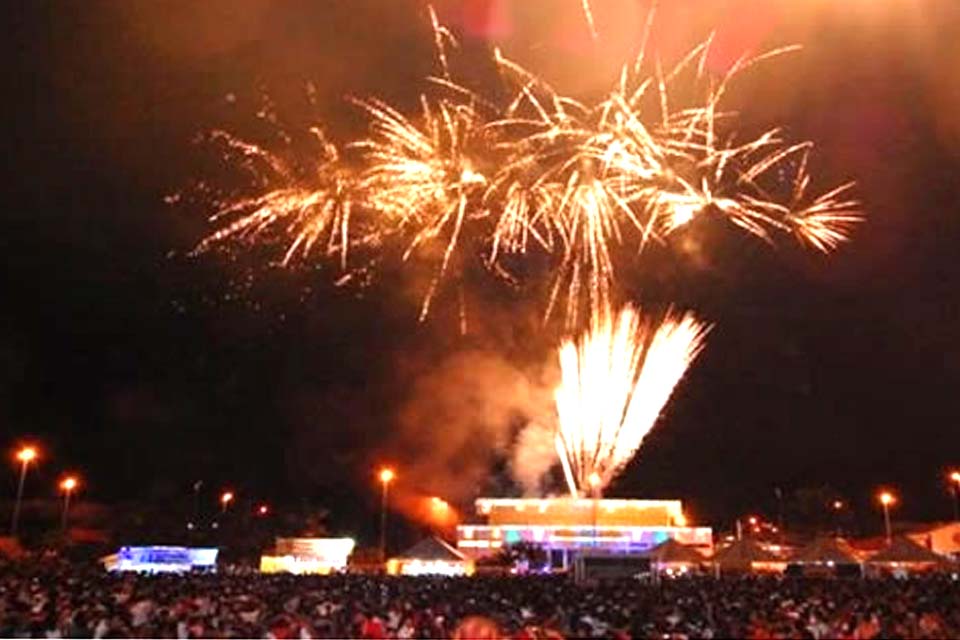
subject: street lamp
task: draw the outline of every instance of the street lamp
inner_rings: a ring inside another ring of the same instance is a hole
[[[16,453],[16,458],[21,464],[21,468],[15,504],[11,524],[11,536],[16,536],[21,508],[22,499],[27,471],[29,464],[37,458],[38,453],[35,447],[29,446],[24,446]]]
[[[234,494],[230,491],[226,491],[222,493],[220,498],[221,506],[221,513],[225,514],[227,509],[229,505],[234,499]]]
[[[883,508],[887,545],[891,544],[892,540],[892,530],[889,512],[890,506],[896,502],[895,496],[891,493],[887,491],[884,491],[879,494],[878,498]]]
[[[960,470],[954,470],[949,475],[949,480],[953,483],[954,505],[954,520],[960,522]]]
[[[843,500],[835,499],[832,503],[832,508],[835,515],[834,519],[836,527],[836,537],[839,538],[841,534],[841,513],[845,507]]]
[[[63,493],[63,502],[61,518],[61,529],[65,534],[67,530],[69,507],[72,494],[79,484],[76,476],[67,476],[60,482],[59,487]]]
[[[379,477],[382,487],[380,534],[380,555],[382,560],[386,562],[386,534],[389,485],[395,478],[395,472],[389,468],[382,468],[379,473]]]
[[[598,527],[598,500],[600,493],[601,482],[602,482],[600,475],[594,471],[588,477],[588,481],[591,491],[593,502],[593,546],[597,547]]]

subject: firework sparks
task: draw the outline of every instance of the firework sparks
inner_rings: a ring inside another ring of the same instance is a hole
[[[221,228],[201,242],[199,250],[230,241],[248,242],[277,236],[286,247],[281,263],[287,265],[297,257],[303,258],[322,248],[323,254],[340,254],[341,264],[345,267],[349,241],[348,232],[354,199],[350,177],[340,166],[340,153],[318,127],[310,130],[320,144],[321,150],[311,171],[306,172],[288,163],[280,156],[260,146],[246,142],[224,132],[214,132],[213,139],[222,143],[233,156],[238,157],[254,176],[258,185],[268,185],[260,194],[229,200],[220,206],[210,220]]]
[[[701,349],[709,328],[688,313],[679,315],[669,313],[659,324],[644,319],[637,310],[627,306],[614,318],[611,313],[597,318],[588,332],[578,340],[568,340],[560,346],[559,355],[562,379],[554,394],[559,420],[556,438],[556,446],[570,491],[575,497],[588,488],[591,476],[596,473],[604,487],[633,456],[653,426],[676,386]]]
[[[467,219],[486,215],[481,201],[488,180],[477,168],[474,156],[480,158],[485,135],[484,122],[476,110],[469,105],[443,101],[433,105],[423,100],[422,126],[417,126],[388,105],[375,101],[361,104],[371,118],[372,136],[353,145],[363,152],[366,167],[358,177],[358,186],[365,195],[365,206],[377,212],[385,230],[393,230],[401,236],[409,230],[410,239],[403,259],[408,259],[417,249],[439,238],[443,247],[442,257],[422,306],[422,317],[426,316],[436,289],[458,247]]]
[[[271,151],[222,136],[248,167],[256,163],[262,190],[256,195],[226,201],[212,218],[219,228],[201,243],[201,248],[232,241],[277,240],[285,244],[283,264],[308,256],[337,257],[344,271],[351,249],[400,242],[406,262],[427,262],[434,273],[423,299],[421,318],[426,317],[439,287],[471,264],[464,252],[467,246],[479,252],[488,271],[514,281],[518,276],[503,258],[536,252],[550,256],[553,272],[544,317],[560,308],[571,329],[583,318],[607,314],[615,295],[618,269],[613,248],[626,248],[624,255],[638,256],[648,244],[679,233],[707,213],[718,214],[747,233],[772,243],[775,234],[793,235],[816,250],[829,252],[843,243],[860,216],[848,184],[811,197],[810,143],[789,143],[778,128],[745,140],[734,128],[735,117],[721,108],[734,78],[759,62],[794,49],[786,48],[738,62],[724,78],[708,77],[706,61],[711,40],[696,47],[671,70],[648,64],[643,54],[624,67],[619,80],[604,99],[589,105],[559,93],[540,78],[497,53],[495,58],[512,99],[499,106],[455,82],[447,61],[457,42],[431,11],[439,73],[423,96],[421,113],[409,118],[387,103],[373,99],[356,101],[369,121],[369,135],[344,147],[358,152],[357,164],[346,167],[337,148],[322,138],[313,171],[297,173]],[[701,88],[699,99],[681,100],[691,85]],[[595,34],[588,0],[581,5]]]

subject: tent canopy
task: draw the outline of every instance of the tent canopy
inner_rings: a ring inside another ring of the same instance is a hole
[[[746,538],[737,541],[729,546],[718,551],[713,557],[713,561],[723,567],[748,567],[753,563],[764,563],[781,562],[778,557],[761,547],[753,540]]]
[[[644,552],[643,556],[650,559],[653,562],[661,564],[698,564],[704,562],[704,557],[695,549],[682,544],[669,537],[666,541]]]
[[[924,563],[945,564],[945,559],[932,551],[905,537],[896,537],[889,546],[870,557],[866,562],[870,563]]]
[[[430,537],[422,540],[397,557],[403,559],[430,561],[463,562],[467,558],[458,550],[444,541],[436,537]]]
[[[849,545],[840,539],[829,537],[820,537],[798,551],[790,558],[790,562],[804,564],[825,564],[832,563],[836,565],[860,564]]]

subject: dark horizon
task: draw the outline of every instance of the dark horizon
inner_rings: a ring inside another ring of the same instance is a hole
[[[410,491],[439,494],[460,471],[484,482],[456,488],[457,498],[509,488],[503,462],[468,432],[438,452],[435,438],[449,425],[410,426],[431,417],[420,402],[432,374],[447,372],[451,380],[478,361],[496,375],[544,370],[558,333],[539,329],[534,306],[491,284],[472,294],[471,332],[460,337],[450,299],[424,324],[417,323],[418,306],[402,279],[391,273],[367,291],[335,288],[326,269],[270,269],[259,256],[188,255],[208,229],[201,206],[169,206],[164,198],[220,171],[196,137],[216,127],[266,139],[270,131],[255,117],[265,93],[292,129],[313,116],[302,99],[308,82],[319,88],[318,112],[341,137],[358,125],[344,97],[374,94],[412,106],[430,65],[429,33],[420,1],[210,2],[203,10],[186,1],[129,5],[90,1],[30,4],[11,17],[6,73],[13,125],[6,232],[1,235],[6,312],[0,318],[0,447],[11,451],[22,439],[35,439],[46,453],[28,488],[34,497],[50,494],[62,469],[83,474],[85,499],[100,502],[187,500],[195,480],[281,505],[309,500],[330,510],[329,528],[376,526],[376,466],[387,461],[416,483]],[[655,272],[636,270],[623,278],[627,295],[641,304],[688,306],[716,325],[701,358],[684,379],[639,454],[612,486],[609,495],[682,498],[699,522],[726,525],[747,512],[777,517],[775,490],[828,486],[853,504],[864,529],[880,530],[876,488],[890,486],[900,497],[898,520],[947,520],[954,513],[945,472],[959,463],[960,353],[956,244],[960,237],[960,99],[949,53],[956,50],[960,9],[948,0],[875,8],[876,18],[859,22],[825,3],[762,11],[760,0],[715,1],[689,26],[680,12],[663,10],[659,44],[667,52],[687,49],[705,36],[712,18],[722,43],[762,50],[798,41],[805,49],[785,62],[753,71],[736,100],[746,128],[782,122],[793,138],[815,141],[815,172],[825,185],[855,179],[866,217],[849,242],[826,258],[780,241],[772,248],[709,224],[697,229],[706,248],[696,261],[662,251]],[[437,2],[441,15],[463,36],[465,56],[479,67],[496,44],[584,95],[594,91],[589,43],[572,47],[564,17],[526,5],[503,24],[486,23],[496,2]],[[480,386],[430,409],[451,410],[491,386]],[[603,57],[595,73],[610,75],[614,62]]]

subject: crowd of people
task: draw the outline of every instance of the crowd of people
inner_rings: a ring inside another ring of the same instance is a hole
[[[631,638],[960,638],[960,582],[948,574],[907,579],[802,579],[763,577],[720,578],[696,577],[666,579],[651,583],[628,581],[590,586],[578,586],[565,576],[441,578],[348,575],[320,576],[200,574],[178,575],[111,575],[96,567],[80,568],[57,562],[33,562],[0,566],[0,638],[130,637],[163,638],[530,638],[610,637]]]

